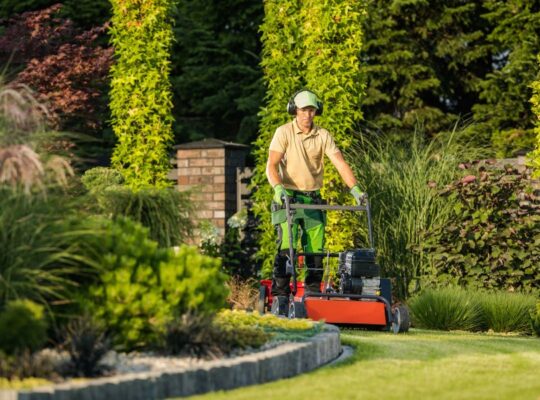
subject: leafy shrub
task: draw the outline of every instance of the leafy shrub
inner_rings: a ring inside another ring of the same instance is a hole
[[[148,238],[148,229],[126,218],[120,217],[114,220],[96,220],[105,234],[93,244],[99,252],[98,262],[101,266],[98,281],[90,286],[86,306],[88,312],[111,330],[113,342],[117,347],[127,350],[158,345],[164,333],[166,325],[176,316],[191,311],[201,313],[211,313],[224,305],[227,294],[225,283],[225,275],[220,273],[220,261],[200,254],[193,247],[181,246],[176,253],[168,249],[159,248],[157,243]]]
[[[222,265],[224,272],[231,276],[241,280],[246,280],[255,276],[260,270],[260,263],[256,258],[257,248],[258,226],[257,221],[250,209],[244,208],[239,212],[230,217],[227,222],[227,227],[224,238],[220,241],[218,229],[208,221],[202,221],[199,225],[199,229],[201,237],[200,248],[203,253],[215,257],[219,257],[222,261]]]
[[[540,336],[540,300],[536,305],[536,309],[535,313],[531,311],[531,319],[532,319],[531,323],[533,331],[535,332],[537,336]]]
[[[482,310],[476,296],[471,292],[455,287],[449,287],[441,289],[427,289],[410,299],[409,304],[415,326],[429,329],[448,330],[469,330],[473,331],[478,330],[482,327]]]
[[[515,157],[524,154],[528,151],[534,149],[535,143],[535,136],[533,130],[517,129],[510,129],[512,130],[497,131],[492,134],[491,141],[494,149],[498,158]]]
[[[81,181],[85,187],[88,191],[94,194],[98,194],[100,192],[116,186],[124,184],[124,180],[121,174],[116,170],[111,168],[101,167],[96,167],[86,171],[81,178]]]
[[[8,303],[0,313],[0,349],[6,353],[12,354],[26,350],[34,351],[41,347],[47,339],[47,323],[44,314],[43,307],[29,300],[15,300]]]
[[[534,296],[525,294],[498,291],[490,293],[483,293],[478,297],[482,312],[482,316],[487,328],[496,332],[506,332],[531,333],[531,314],[535,307],[536,300]]]
[[[432,280],[442,282],[451,282],[458,285],[495,289],[530,291],[540,289],[540,203],[533,193],[528,182],[530,171],[520,172],[509,165],[502,169],[487,168],[482,164],[478,169],[472,170],[470,175],[448,186],[440,193],[443,199],[454,207],[448,220],[425,232],[423,250],[429,252],[434,273]]]

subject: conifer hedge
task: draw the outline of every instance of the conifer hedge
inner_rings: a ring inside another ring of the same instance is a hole
[[[121,172],[128,186],[134,189],[151,186],[160,188],[168,186],[167,174],[170,168],[167,148],[172,141],[172,98],[169,77],[170,65],[169,56],[173,36],[171,15],[173,0],[111,0],[113,11],[111,34],[111,42],[115,49],[116,61],[112,68],[111,95],[111,107],[113,128],[118,140],[112,159],[113,166]]]
[[[364,89],[364,79],[361,73],[359,56],[362,43],[361,23],[366,14],[364,2],[348,0],[310,0],[299,2],[273,0],[265,2],[265,19],[261,27],[263,44],[262,63],[267,91],[266,104],[261,113],[260,134],[255,144],[256,167],[252,183],[258,189],[255,193],[255,212],[261,220],[261,232],[259,256],[263,261],[263,275],[271,275],[273,257],[275,253],[275,233],[270,221],[270,205],[272,190],[266,179],[265,171],[269,145],[276,128],[290,120],[286,112],[286,104],[291,94],[303,87],[308,87],[318,93],[325,104],[324,114],[316,119],[316,123],[330,130],[341,150],[345,152],[352,142],[352,131],[362,117],[360,102]],[[348,190],[331,163],[327,162],[322,196],[332,203],[343,203],[348,200]],[[346,222],[338,223],[337,216],[330,215],[326,232],[327,247],[332,250],[352,245],[352,233]]]

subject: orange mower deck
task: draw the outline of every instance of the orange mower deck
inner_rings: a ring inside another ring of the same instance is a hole
[[[323,320],[328,323],[339,324],[352,324],[378,326],[384,327],[388,325],[384,302],[371,301],[351,300],[347,298],[326,298],[308,297],[304,299],[304,305],[306,312],[308,318],[318,321]]]

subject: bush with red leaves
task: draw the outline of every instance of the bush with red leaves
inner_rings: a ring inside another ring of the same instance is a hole
[[[45,103],[49,109],[51,126],[57,129],[94,133],[103,128],[103,121],[107,119],[107,106],[104,96],[107,89],[109,68],[112,62],[113,49],[100,44],[107,29],[107,24],[83,32],[75,26],[72,21],[56,16],[62,7],[60,3],[40,11],[26,12],[4,21],[5,29],[0,39],[0,62],[18,72],[13,83],[24,83],[37,92],[36,98]]]

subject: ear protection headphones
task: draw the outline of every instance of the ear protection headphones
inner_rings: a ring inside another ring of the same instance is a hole
[[[292,95],[289,100],[287,104],[287,112],[292,115],[296,115],[297,105],[296,107],[295,100],[294,102],[296,96],[300,93],[305,91],[309,92],[313,94],[317,97],[317,107],[316,114],[317,116],[322,115],[323,111],[323,104],[318,95],[312,91],[308,89],[304,88],[304,89],[299,90]]]

